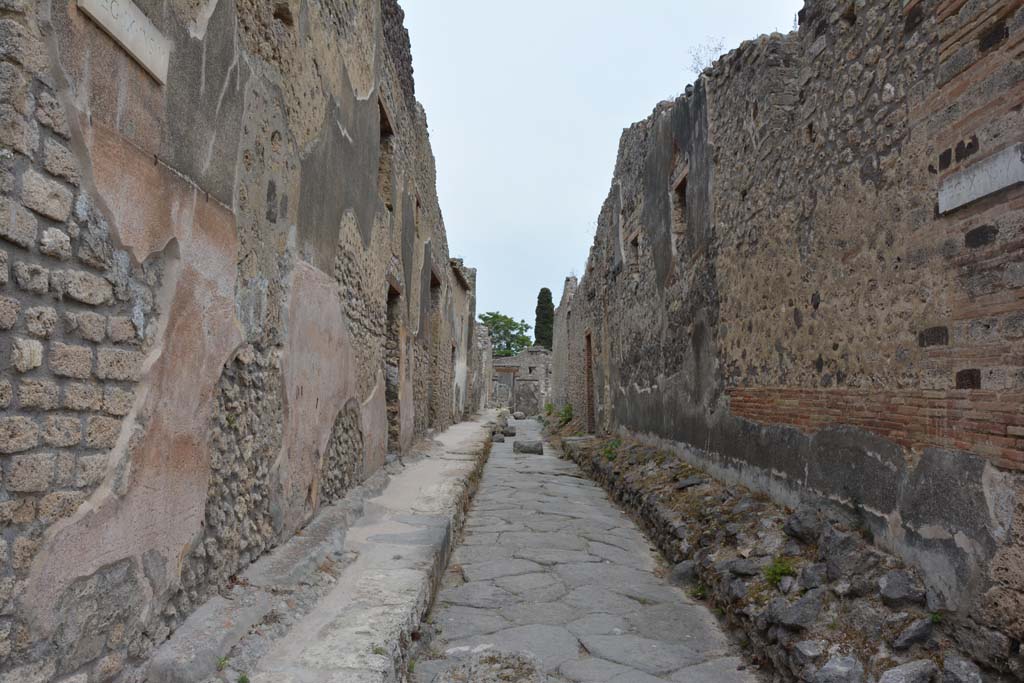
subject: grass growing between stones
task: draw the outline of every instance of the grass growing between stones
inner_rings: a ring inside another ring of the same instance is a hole
[[[615,460],[618,454],[618,451],[622,444],[621,440],[617,439],[611,439],[603,446],[602,453],[607,460],[611,461]]]
[[[764,575],[766,580],[773,586],[778,587],[784,577],[797,577],[797,568],[794,562],[788,558],[780,557],[776,557],[769,565],[764,568]]]

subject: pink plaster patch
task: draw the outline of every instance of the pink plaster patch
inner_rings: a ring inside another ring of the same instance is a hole
[[[337,280],[300,260],[293,271],[288,304],[288,330],[282,362],[282,371],[285,389],[285,412],[283,448],[275,464],[281,488],[284,534],[288,536],[306,522],[318,506],[320,459],[327,446],[336,416],[348,400],[356,396],[356,382],[351,337],[340,303]]]
[[[227,209],[207,200],[196,188],[119,139],[96,130],[91,161],[96,188],[110,209],[115,231],[125,226],[125,234],[116,234],[140,259],[160,250],[176,239],[180,261],[170,258],[159,298],[161,329],[148,356],[133,410],[124,423],[118,444],[111,453],[111,465],[127,458],[131,472],[124,494],[114,490],[111,475],[74,516],[51,526],[30,570],[21,602],[43,635],[51,633],[56,621],[55,601],[76,578],[88,576],[107,564],[155,550],[168,560],[168,585],[176,584],[181,557],[201,531],[210,470],[209,431],[215,388],[225,362],[243,338],[235,318],[233,294],[236,277],[237,241],[233,216]],[[136,443],[130,443],[134,430],[142,424],[146,429]],[[134,205],[125,205],[117,197],[134,197]]]
[[[382,372],[378,372],[377,382],[371,396],[362,404],[360,417],[364,448],[364,454],[362,466],[362,476],[366,477],[373,473],[384,464],[386,457],[388,428],[386,407],[385,382]]]

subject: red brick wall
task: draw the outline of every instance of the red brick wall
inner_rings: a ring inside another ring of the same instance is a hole
[[[931,321],[937,337],[919,344],[921,368],[934,380],[931,388],[895,389],[889,384],[877,390],[839,387],[821,389],[786,386],[734,387],[727,391],[734,414],[761,423],[791,425],[809,433],[831,424],[851,425],[876,433],[918,452],[927,447],[953,448],[981,454],[1003,469],[1024,470],[1024,229],[1024,187],[1017,186],[942,216],[935,216],[929,229],[914,239],[922,246],[947,240],[946,263],[957,284],[946,310],[947,319]],[[933,152],[928,171],[940,180],[976,164],[1023,137],[1024,82],[1014,78],[1014,61],[1024,57],[1024,31],[1008,29],[1024,0],[968,4],[965,0],[949,0],[930,8],[938,20],[939,70],[936,90],[908,113],[915,135],[929,138]],[[915,21],[914,12],[923,12],[925,3],[911,2],[903,9],[908,21]],[[1009,87],[992,87],[1005,81]]]
[[[758,422],[792,425],[806,432],[813,432],[831,424],[851,425],[879,434],[915,451],[930,447],[956,448],[987,456],[996,465],[1009,469],[1024,470],[1024,394],[977,391],[881,391],[850,389],[810,389],[779,387],[760,387],[728,390],[733,414]]]

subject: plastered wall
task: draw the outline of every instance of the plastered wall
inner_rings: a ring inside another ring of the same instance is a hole
[[[466,398],[485,392],[468,368],[481,360],[475,328],[475,271],[449,259],[424,112],[415,99],[409,43],[401,9],[392,0],[137,2],[137,7],[170,46],[166,83],[160,83],[71,0],[13,0],[0,6],[0,399],[0,525],[0,681],[142,681],[146,658],[193,609],[249,563],[302,528],[321,506],[334,501],[429,429],[442,429],[473,411]]]

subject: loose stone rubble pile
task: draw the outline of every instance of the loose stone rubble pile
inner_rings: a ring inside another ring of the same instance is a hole
[[[492,442],[503,443],[506,436],[516,436],[516,428],[508,423],[510,415],[508,409],[502,409],[498,411],[496,420],[493,425],[492,430]]]
[[[777,680],[797,680],[815,683],[930,683],[982,683],[979,667],[956,651],[949,625],[913,572],[871,544],[855,515],[826,503],[787,510],[739,486],[725,486],[677,458],[649,446],[619,439],[563,438],[564,452],[633,514],[667,558],[675,564],[672,579],[689,587],[692,596],[709,600],[765,667],[771,667]]]

